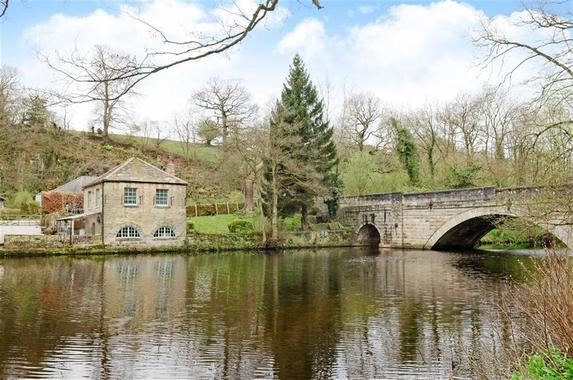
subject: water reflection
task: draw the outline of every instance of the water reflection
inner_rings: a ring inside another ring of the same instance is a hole
[[[396,377],[447,378],[452,372],[452,363],[460,367],[454,343],[462,341],[466,347],[477,348],[483,339],[489,337],[493,323],[498,319],[495,304],[511,279],[519,279],[521,264],[528,257],[496,254],[464,254],[415,251],[341,249],[336,250],[302,251],[266,255],[244,253],[190,257],[173,255],[91,258],[2,259],[0,283],[0,377],[132,378],[137,377],[186,378],[314,378]]]

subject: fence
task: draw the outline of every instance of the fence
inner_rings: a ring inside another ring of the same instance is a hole
[[[227,214],[231,214],[239,211],[244,207],[244,203],[236,203],[224,202],[226,203],[204,204],[198,204],[187,206],[187,216],[193,216],[191,217],[202,216],[214,215]]]

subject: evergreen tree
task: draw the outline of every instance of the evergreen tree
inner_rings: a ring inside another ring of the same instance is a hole
[[[24,104],[25,108],[22,117],[22,124],[24,124],[33,127],[38,127],[43,128],[47,127],[51,116],[49,111],[47,108],[47,100],[39,95],[31,95],[25,100]]]
[[[292,126],[293,132],[300,137],[300,145],[291,147],[299,161],[312,168],[318,175],[319,183],[322,187],[322,191],[317,191],[317,187],[313,180],[314,175],[310,172],[307,181],[293,183],[296,189],[295,196],[282,199],[283,206],[299,207],[302,215],[301,222],[303,230],[308,227],[308,211],[316,196],[322,195],[336,201],[338,192],[335,190],[340,187],[341,182],[334,170],[338,163],[336,148],[333,139],[333,130],[325,119],[323,102],[311,80],[299,55],[295,55],[290,70],[289,74],[281,95],[281,106],[288,110],[284,121]]]

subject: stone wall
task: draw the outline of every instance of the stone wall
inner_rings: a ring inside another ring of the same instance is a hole
[[[185,185],[118,182],[105,182],[103,188],[103,214],[102,212],[104,243],[108,245],[157,246],[180,245],[184,244],[186,237],[186,211],[185,207],[186,189]],[[126,186],[137,188],[138,202],[137,206],[123,206],[123,190]],[[155,193],[157,188],[169,190],[169,207],[156,207],[154,201]],[[132,226],[138,229],[141,238],[118,239],[115,234],[124,226]],[[157,228],[163,226],[171,227],[176,233],[176,238],[164,239],[154,238],[153,235]]]
[[[73,243],[70,240],[69,236],[57,235],[7,235],[5,238],[4,247],[7,249],[13,249],[40,248],[44,249],[47,248],[78,247],[88,247],[96,244],[93,237],[85,236],[74,236]]]
[[[4,244],[7,235],[41,235],[41,229],[39,220],[2,220],[0,223],[0,245]]]

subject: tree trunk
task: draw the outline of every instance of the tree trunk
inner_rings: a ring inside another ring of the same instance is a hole
[[[244,210],[245,214],[250,215],[254,212],[254,181],[253,176],[250,174],[245,177],[243,188],[244,194]]]
[[[435,175],[435,169],[434,154],[434,150],[435,142],[433,138],[432,141],[427,150],[427,156],[429,167],[431,179],[433,180]]]
[[[103,124],[102,137],[106,140],[107,140],[109,132],[110,121],[111,119],[111,108],[109,102],[109,93],[108,86],[109,86],[108,82],[104,82],[104,88],[103,111],[103,121],[102,119]]]
[[[223,147],[226,147],[227,143],[228,129],[228,124],[227,126],[228,120],[226,113],[223,112],[222,117],[222,137]]]
[[[308,221],[308,207],[307,205],[303,205],[301,208],[301,230],[306,230],[310,229],[310,225]]]

